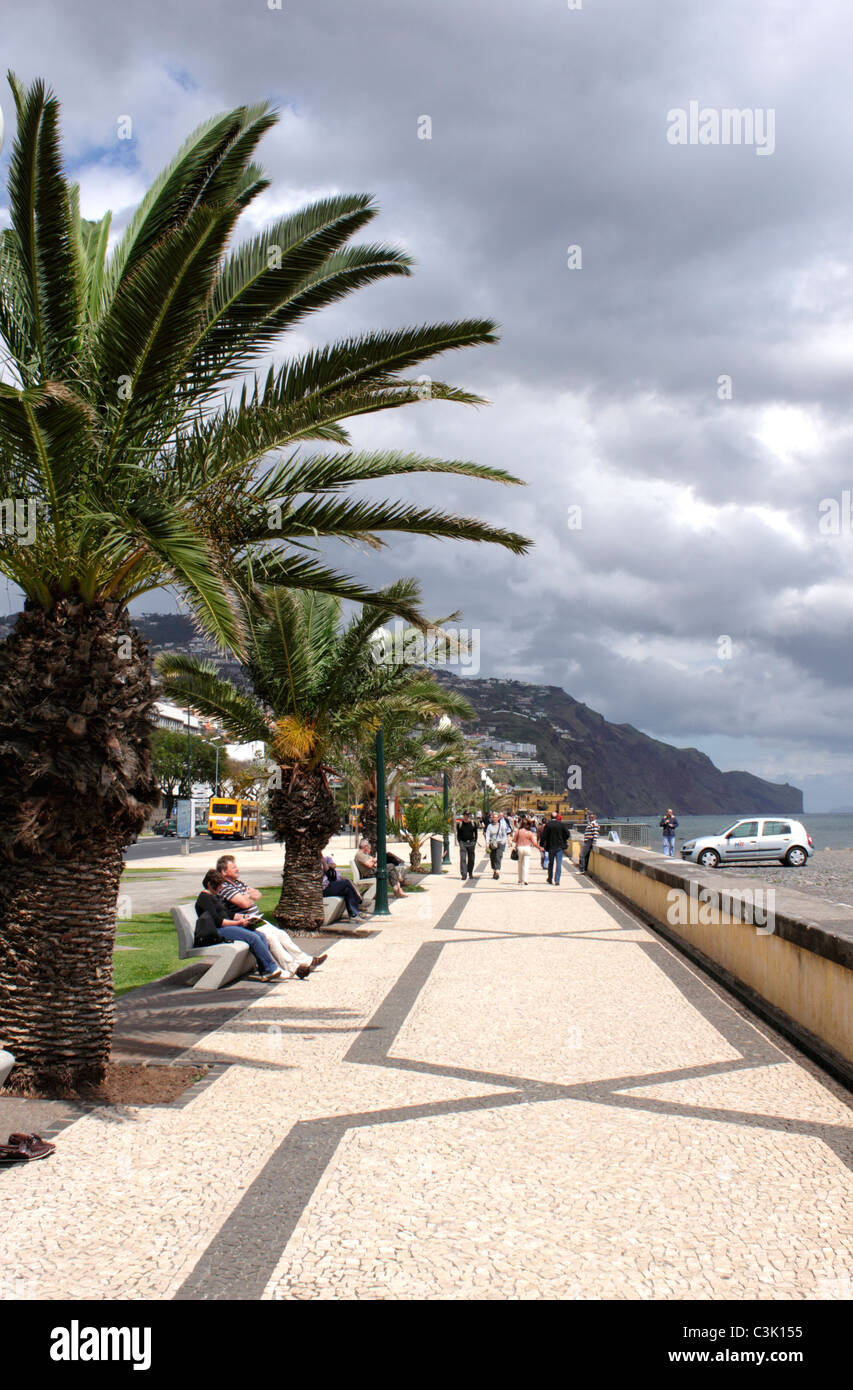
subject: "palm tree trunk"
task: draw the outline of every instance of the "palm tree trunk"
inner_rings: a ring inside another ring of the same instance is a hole
[[[6,1047],[17,1057],[9,1087],[65,1092],[102,1081],[110,1050],[114,1017],[113,964],[117,894],[122,867],[122,852],[114,847],[99,855],[90,848],[85,858],[48,865],[33,856],[14,867],[14,887],[7,905],[0,948],[0,1034]]]
[[[128,614],[116,604],[89,605],[65,596],[48,612],[27,606],[0,651],[0,859],[7,887],[0,897],[0,1042],[17,1057],[9,1083],[13,1088],[72,1089],[102,1080],[109,1055],[113,1020],[112,960],[117,899],[125,846],[141,828],[156,796],[150,747],[150,713],[156,692],[146,648],[132,628]]]
[[[338,826],[338,816],[333,794],[321,769],[282,767],[282,787],[269,793],[270,818],[278,839],[285,843],[285,860],[283,870],[281,895],[274,914],[275,920],[289,932],[310,932],[320,930],[324,920],[322,888],[322,853]]]

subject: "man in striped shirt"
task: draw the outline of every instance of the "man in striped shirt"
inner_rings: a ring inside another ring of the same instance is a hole
[[[582,847],[580,857],[579,872],[586,873],[590,855],[594,848],[596,840],[600,832],[599,824],[593,813],[589,811],[587,816]]]
[[[239,877],[235,857],[223,854],[217,861],[216,869],[224,877],[217,894],[238,909],[249,914],[252,927],[256,924],[261,929],[268,942],[271,953],[288,977],[296,976],[302,979],[326,960],[326,955],[312,958],[298,947],[286,931],[266,921],[258,911],[256,905],[261,896],[258,890],[249,888]]]

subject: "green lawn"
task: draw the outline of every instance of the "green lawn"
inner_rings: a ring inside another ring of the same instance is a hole
[[[133,989],[159,979],[185,967],[189,963],[179,958],[176,932],[169,912],[141,915],[118,923],[118,930],[123,934],[117,938],[117,944],[139,948],[135,950],[114,952],[114,989],[117,997]],[[280,895],[280,886],[274,885],[263,890],[258,906],[261,913],[271,918]],[[407,887],[407,892],[424,892],[422,886]]]
[[[118,923],[118,931],[127,934],[117,937],[117,944],[139,949],[114,952],[114,993],[118,997],[133,989],[159,979],[185,967],[189,962],[179,957],[176,931],[169,911],[141,915]],[[278,901],[280,890],[277,885],[263,890],[258,906],[262,914],[270,916]]]
[[[167,867],[162,869],[142,868],[126,868],[122,875],[122,879],[129,878],[151,878],[155,879],[166,878],[171,874],[179,871]]]
[[[141,915],[118,923],[118,931],[129,934],[117,937],[117,944],[140,948],[132,951],[118,951],[114,953],[114,990],[117,997],[135,988],[161,978],[184,967],[188,963],[179,959],[177,936],[170,914],[165,912]]]

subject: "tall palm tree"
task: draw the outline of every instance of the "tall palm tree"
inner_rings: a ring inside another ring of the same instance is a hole
[[[275,916],[289,930],[315,930],[323,924],[321,853],[338,826],[339,815],[327,777],[335,750],[384,721],[405,715],[410,723],[448,713],[461,716],[470,711],[466,701],[438,684],[425,670],[404,664],[378,666],[372,658],[371,641],[383,611],[367,605],[343,624],[339,597],[331,595],[266,587],[256,590],[244,610],[249,691],[218,675],[214,664],[178,654],[163,655],[157,662],[168,697],[220,721],[233,740],[265,742],[279,771],[269,795],[269,822],[286,849],[281,894]],[[400,581],[385,592],[387,603],[411,604],[417,600],[417,586],[411,581]]]
[[[94,224],[81,218],[77,189],[64,177],[57,102],[39,80],[27,89],[9,75],[18,116],[9,174],[10,227],[0,236],[0,497],[20,500],[19,516],[2,513],[0,570],[21,588],[26,606],[0,650],[0,851],[8,887],[0,906],[0,1038],[19,1058],[12,1081],[72,1084],[101,1078],[109,1052],[113,1007],[111,959],[123,848],[140,827],[153,796],[149,718],[156,691],[145,646],[133,629],[127,605],[141,595],[171,584],[205,630],[240,652],[245,638],[230,590],[232,571],[254,553],[267,580],[385,604],[355,579],[327,568],[317,548],[325,535],[377,545],[385,531],[494,541],[520,553],[528,543],[516,533],[403,502],[352,498],[352,484],[421,472],[444,472],[511,482],[509,475],[479,465],[391,451],[363,453],[350,450],[343,419],[415,402],[421,388],[404,374],[443,351],[495,340],[493,323],[474,320],[368,333],[260,371],[284,331],[361,286],[411,270],[407,256],[380,243],[349,244],[377,212],[370,198],[357,194],[320,200],[233,247],[241,213],[268,185],[253,153],[276,116],[264,106],[242,107],[205,122],[153,184],[117,242],[109,247],[110,214]],[[476,396],[433,381],[432,398],[474,403]]]

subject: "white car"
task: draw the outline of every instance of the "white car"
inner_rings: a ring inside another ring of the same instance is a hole
[[[814,852],[814,842],[802,824],[786,818],[775,817],[740,820],[717,836],[704,836],[685,842],[681,848],[681,858],[713,869],[721,864],[743,864],[755,861],[776,860],[791,866],[802,866]]]

